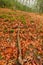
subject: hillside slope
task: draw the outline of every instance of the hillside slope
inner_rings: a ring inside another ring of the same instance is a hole
[[[19,11],[17,10],[13,11],[9,9],[0,8],[0,65],[20,65],[18,64],[17,63],[18,59],[17,61],[19,55],[18,42],[17,43],[18,39],[17,36],[18,38],[18,27],[20,24],[20,28],[19,26],[20,30],[19,35],[20,39],[19,39],[21,46],[21,51],[23,60],[24,58],[28,60],[23,64],[26,65],[43,65],[43,15],[41,15],[33,13],[28,13],[23,11]]]

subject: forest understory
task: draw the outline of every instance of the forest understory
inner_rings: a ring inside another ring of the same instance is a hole
[[[22,11],[16,10],[12,10],[5,8],[0,8],[0,65],[43,65],[43,13],[42,15],[34,13],[29,13]],[[21,57],[20,58],[20,59],[17,58]]]

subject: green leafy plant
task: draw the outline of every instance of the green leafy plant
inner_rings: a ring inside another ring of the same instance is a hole
[[[2,14],[1,13],[0,18],[8,18],[8,15],[6,14]]]
[[[13,33],[14,31],[14,29],[12,29],[8,32]]]
[[[11,21],[15,21],[15,18],[13,17],[10,18]]]
[[[3,59],[2,55],[0,53],[0,60]]]
[[[23,24],[26,24],[26,20],[25,20],[24,16],[21,16],[20,18]]]

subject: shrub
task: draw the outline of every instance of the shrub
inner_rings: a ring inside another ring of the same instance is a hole
[[[4,7],[13,8],[14,4],[14,0],[0,0],[0,7]]]

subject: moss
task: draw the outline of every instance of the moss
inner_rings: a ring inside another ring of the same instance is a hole
[[[9,16],[5,14],[1,14],[0,17],[1,18],[7,18]]]
[[[13,15],[17,13],[15,12],[9,12],[6,14],[11,15]]]
[[[1,18],[5,20],[2,22],[6,22],[11,21],[11,22],[16,20],[16,18],[11,15],[5,14],[1,14],[0,17]]]
[[[20,16],[20,20],[21,20],[23,24],[26,24],[26,20],[25,20],[24,16]]]
[[[14,31],[14,29],[11,29],[9,32],[9,33],[13,33]]]
[[[10,18],[11,21],[15,21],[15,18],[13,17]]]
[[[0,60],[4,59],[3,58],[1,54],[0,55]]]

